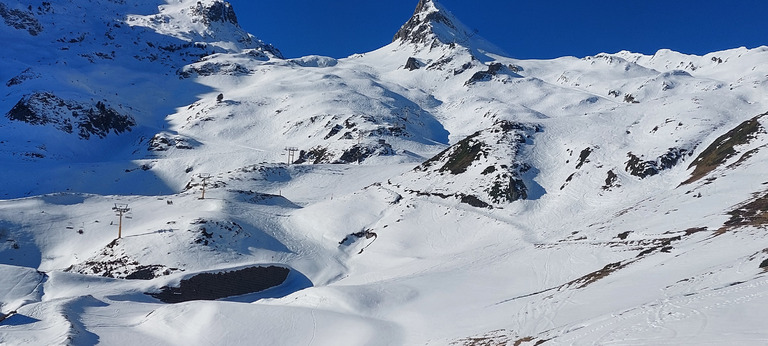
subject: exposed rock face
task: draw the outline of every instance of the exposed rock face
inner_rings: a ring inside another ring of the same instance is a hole
[[[437,170],[440,172],[449,172],[454,175],[462,174],[471,166],[474,161],[478,160],[487,155],[486,149],[487,145],[482,141],[477,140],[481,133],[478,132],[465,138],[441,153],[427,161],[423,164],[421,169],[425,169],[440,161],[445,160],[445,163]]]
[[[518,156],[524,145],[528,143],[533,133],[542,131],[539,126],[506,121],[499,121],[492,127],[472,134],[414,169],[413,174],[426,174],[434,182],[429,191],[414,191],[419,194],[437,196],[442,198],[455,197],[461,202],[477,207],[490,208],[529,198],[529,189],[523,177],[532,167],[526,163],[518,161]],[[452,184],[453,178],[438,178],[445,174],[456,175],[464,175],[476,177],[464,187]]]
[[[497,75],[504,67],[501,63],[493,63],[488,66],[488,71],[480,71],[475,73],[464,85],[471,85],[477,82],[491,81],[492,77]]]
[[[735,148],[736,146],[747,144],[754,139],[760,134],[765,134],[766,131],[760,123],[760,119],[768,114],[764,113],[742,123],[718,138],[708,147],[690,164],[689,169],[695,167],[690,178],[686,180],[683,184],[688,184],[699,180],[710,172],[723,164],[730,158],[739,153]]]
[[[613,188],[614,187],[619,187],[618,180],[618,175],[611,170],[610,169],[607,173],[607,177],[605,180],[605,185],[601,188],[604,190],[609,190]]]
[[[32,68],[27,68],[18,75],[10,79],[6,82],[6,86],[10,87],[13,86],[22,84],[24,81],[42,77],[40,74],[33,71]]]
[[[579,157],[578,162],[575,168],[580,169],[584,164],[589,162],[588,158],[594,150],[590,147],[588,147],[583,150],[580,153]]]
[[[204,23],[209,24],[213,22],[231,23],[232,24],[238,25],[237,17],[232,7],[228,2],[216,1],[208,7],[198,1],[196,5],[193,9],[193,13],[203,18]]]
[[[402,41],[416,44],[431,43],[433,31],[433,24],[438,23],[442,24],[452,29],[457,29],[451,21],[445,14],[436,7],[433,0],[420,0],[413,15],[401,28],[394,36],[393,41]]]
[[[629,160],[626,163],[626,171],[631,175],[643,178],[659,174],[663,170],[671,168],[687,155],[689,150],[677,148],[670,148],[667,153],[658,157],[654,160],[645,161],[632,153],[628,153]]]
[[[318,146],[309,150],[301,150],[299,154],[299,159],[293,163],[300,164],[304,163],[319,164],[329,162],[332,156],[332,152],[331,154],[326,147]]]
[[[166,151],[172,148],[181,149],[192,149],[194,148],[193,144],[197,144],[192,140],[179,135],[174,135],[167,133],[158,133],[149,141],[148,150],[151,151]]]
[[[416,58],[412,57],[409,57],[404,67],[406,69],[412,71],[420,68],[421,67],[419,62]]]
[[[221,75],[243,76],[249,74],[250,70],[246,66],[236,63],[226,63],[222,64],[209,62],[187,65],[177,72],[180,78],[188,78],[200,76]]]
[[[9,8],[5,3],[0,3],[0,17],[4,19],[5,24],[19,30],[24,30],[33,36],[37,36],[43,29],[42,25],[39,22],[34,16],[32,12]],[[43,2],[44,7],[46,3],[49,8],[50,7],[50,3]]]
[[[28,123],[34,125],[45,125],[50,124],[59,130],[69,133],[77,132],[80,138],[88,140],[92,134],[102,138],[106,137],[111,131],[117,134],[129,131],[136,124],[131,116],[121,114],[114,109],[109,107],[100,101],[95,104],[85,104],[74,101],[65,100],[51,93],[45,92],[38,92],[22,98],[5,116],[9,119]]]
[[[357,144],[344,151],[338,160],[333,162],[342,164],[349,163],[359,163],[365,161],[367,158],[375,156],[388,156],[396,154],[391,145],[385,142],[381,142],[376,144]]]
[[[467,29],[453,17],[450,13],[434,0],[420,0],[413,15],[400,29],[393,38],[393,42],[399,42],[413,44],[429,48],[434,48],[443,45],[449,45],[453,46],[458,43],[462,44],[469,40],[474,34]]]

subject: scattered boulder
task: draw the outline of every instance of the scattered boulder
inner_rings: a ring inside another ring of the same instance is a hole
[[[625,94],[624,97],[624,102],[628,103],[632,103],[634,104],[639,103],[632,94]]]
[[[618,179],[618,175],[611,170],[610,169],[607,173],[607,177],[605,180],[605,185],[601,188],[604,190],[609,190],[614,187],[618,187],[619,186],[617,183]]]
[[[413,57],[409,57],[404,67],[406,69],[410,71],[416,70],[420,68],[421,66],[420,62],[415,58]]]
[[[355,241],[356,239],[360,239],[364,238],[366,239],[377,238],[377,234],[374,232],[370,230],[366,230],[354,233],[348,235],[343,239],[339,242],[339,245],[349,245]]]
[[[479,208],[491,208],[493,207],[489,204],[481,200],[477,197],[472,195],[459,195],[460,197],[460,201],[463,203]],[[525,192],[523,189],[522,193],[523,195],[522,199],[525,199]],[[509,197],[512,198],[517,198],[513,200],[520,199],[521,198],[513,197]],[[525,188],[524,184],[522,188]]]

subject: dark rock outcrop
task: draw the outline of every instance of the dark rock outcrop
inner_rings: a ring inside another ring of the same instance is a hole
[[[238,26],[238,21],[235,12],[230,3],[222,1],[215,1],[209,6],[204,6],[199,0],[193,9],[193,14],[194,14],[202,18],[204,23],[209,24],[215,22],[230,23]]]
[[[35,36],[42,32],[43,28],[39,21],[34,16],[32,12],[16,9],[12,9],[3,3],[0,3],[0,17],[4,19],[5,24],[19,30],[26,30],[30,35]]]
[[[585,163],[589,162],[588,158],[590,154],[591,154],[593,150],[592,148],[588,147],[581,151],[578,162],[576,166],[576,169],[580,169],[583,165]]]
[[[671,168],[674,166],[687,155],[690,155],[686,149],[674,148],[670,148],[667,153],[660,156],[654,160],[645,161],[631,152],[626,155],[630,158],[626,163],[626,171],[630,174],[641,178],[657,175],[663,170]]]
[[[429,167],[445,159],[446,162],[437,170],[440,172],[449,172],[454,175],[464,173],[471,164],[482,157],[487,157],[488,153],[484,149],[484,143],[476,140],[481,132],[478,132],[465,138],[436,156],[423,163],[418,169],[425,170]]]
[[[176,73],[181,77],[179,78],[187,78],[199,76],[223,75],[240,76],[248,75],[251,72],[249,68],[243,65],[236,63],[227,63],[205,62],[185,66]]]
[[[618,175],[611,170],[610,169],[607,173],[607,177],[605,180],[605,185],[601,188],[604,190],[609,190],[614,187],[619,186],[617,183],[618,181]]]
[[[420,68],[421,67],[419,62],[417,59],[413,57],[409,57],[404,67],[406,69],[410,71],[416,70]]]
[[[77,132],[80,138],[88,139],[93,135],[103,138],[112,132],[119,134],[130,130],[136,124],[132,117],[122,114],[100,101],[95,104],[87,104],[65,100],[51,93],[45,92],[38,92],[24,97],[10,110],[6,113],[6,117],[12,120],[25,122],[34,125],[52,125],[59,130],[69,133]]]
[[[492,80],[493,77],[504,71],[506,68],[503,64],[499,63],[491,63],[486,71],[480,71],[475,73],[464,85],[467,86],[472,85],[478,82],[486,82]],[[520,76],[510,71],[506,71],[506,73],[515,77],[519,77]]]
[[[22,84],[24,81],[42,77],[40,74],[33,71],[32,68],[27,68],[18,75],[13,77],[6,82],[6,86],[10,87],[13,86]]]
[[[395,152],[391,146],[391,145],[385,142],[380,142],[376,144],[357,144],[346,150],[342,154],[340,158],[333,163],[341,164],[352,163],[359,163],[364,161],[368,158],[375,156],[386,156],[395,155]]]
[[[393,38],[393,42],[400,41],[408,43],[421,44],[428,43],[431,47],[440,43],[440,38],[434,35],[431,27],[435,24],[441,24],[447,27],[455,30],[457,28],[446,15],[441,10],[435,11],[431,9],[435,5],[432,0],[420,0],[415,10],[413,15],[400,29]],[[442,43],[447,44],[452,42],[443,42]]]
[[[194,148],[193,144],[197,144],[196,142],[187,138],[177,135],[173,135],[166,133],[157,134],[149,141],[148,148],[149,151],[166,151],[172,148],[181,149],[192,149]]]
[[[695,168],[690,178],[681,184],[688,184],[697,181],[724,163],[730,158],[737,154],[735,147],[740,145],[747,144],[759,134],[766,132],[759,120],[768,114],[764,113],[748,120],[742,123],[716,139],[713,143],[700,153],[698,157],[694,160],[688,168]]]
[[[439,175],[444,176],[436,180],[444,182],[444,186],[433,186],[431,191],[419,191],[425,195],[457,198],[463,203],[482,208],[491,208],[519,200],[528,199],[530,194],[529,189],[523,176],[533,168],[526,163],[518,161],[518,155],[533,133],[542,131],[539,126],[507,121],[499,121],[492,127],[475,133],[463,139],[414,169],[414,172],[421,172],[431,175]],[[466,174],[473,177],[470,183],[464,184],[460,187],[451,183],[455,179],[450,176]]]
[[[308,150],[301,150],[299,153],[299,158],[293,163],[298,164],[309,163],[314,164],[318,164],[325,163],[329,161],[332,155],[326,147],[318,146]]]
[[[486,191],[491,199],[495,203],[510,202],[520,200],[524,200],[528,198],[528,189],[527,187],[521,178],[509,175],[504,175],[501,179],[497,180],[490,189]]]

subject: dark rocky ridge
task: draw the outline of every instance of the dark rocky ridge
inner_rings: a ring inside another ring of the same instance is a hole
[[[657,175],[662,171],[673,167],[687,155],[690,155],[687,149],[674,148],[670,148],[667,152],[654,160],[644,160],[632,153],[628,153],[628,160],[626,163],[626,171],[630,174],[638,177],[642,179],[651,176]]]
[[[690,178],[681,184],[683,185],[697,181],[721,165],[727,160],[737,154],[735,147],[741,145],[747,144],[759,134],[767,133],[759,121],[759,120],[768,114],[764,113],[748,120],[742,123],[716,139],[713,143],[700,153],[698,157],[694,160],[688,168],[695,168]]]
[[[203,18],[204,24],[209,24],[213,22],[232,23],[230,24],[238,25],[238,21],[235,13],[230,3],[222,1],[217,1],[206,7],[199,0],[194,8],[193,6],[193,13]]]
[[[2,17],[6,25],[19,30],[26,30],[30,35],[35,36],[42,32],[43,28],[39,21],[36,19],[31,11],[25,11],[17,9],[12,9],[3,3],[0,3],[0,17]],[[43,2],[43,6],[50,7],[50,3]]]
[[[443,42],[435,35],[436,40],[430,43],[430,34],[433,34],[432,29],[433,23],[440,23],[452,29],[456,29],[456,27],[447,16],[440,11],[432,12],[425,15],[423,19],[419,15],[426,12],[430,9],[428,5],[436,5],[433,0],[420,0],[413,15],[400,29],[393,38],[393,42],[400,41],[408,43],[419,44],[427,43],[434,47],[440,42],[447,44],[451,42]]]
[[[371,144],[357,144],[344,151],[338,160],[333,162],[337,164],[359,163],[370,157],[377,156],[388,156],[395,155],[395,152],[391,145],[381,140],[379,143]]]
[[[436,173],[442,175],[460,175],[466,173],[470,168],[475,169],[484,167],[480,176],[475,179],[477,186],[483,190],[477,191],[474,195],[461,191],[451,194],[428,192],[416,192],[420,194],[438,196],[445,198],[453,196],[457,198],[463,203],[482,208],[491,207],[495,204],[501,205],[519,200],[527,199],[529,195],[529,189],[523,178],[524,174],[533,168],[526,163],[517,161],[518,155],[533,133],[542,131],[541,127],[534,125],[529,125],[507,121],[499,121],[492,127],[475,133],[463,139],[414,169],[415,172]],[[497,157],[509,156],[510,160],[497,161]]]
[[[480,71],[475,73],[464,85],[466,86],[474,84],[477,82],[490,81],[492,77],[498,74],[502,69],[503,65],[499,63],[491,63],[486,71]]]
[[[42,77],[41,74],[34,72],[31,68],[27,68],[18,75],[13,77],[6,82],[6,86],[10,87],[13,86],[22,84],[24,81]]]
[[[51,124],[59,130],[69,133],[77,132],[80,138],[88,139],[93,135],[104,139],[110,132],[118,134],[131,130],[136,124],[132,117],[122,114],[100,101],[95,104],[85,104],[74,101],[65,100],[51,93],[45,92],[38,92],[24,97],[10,110],[6,113],[6,117],[12,120],[25,122],[34,125],[44,125]]]

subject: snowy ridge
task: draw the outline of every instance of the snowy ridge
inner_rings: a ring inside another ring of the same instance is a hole
[[[0,2],[0,36],[8,49],[0,50],[0,88],[0,165],[8,183],[0,191],[0,344],[120,344],[126,341],[150,345],[231,344],[403,345],[668,344],[763,344],[768,260],[766,228],[768,140],[768,48],[736,49],[695,56],[664,50],[650,56],[628,52],[546,60],[515,60],[492,48],[435,0],[423,0],[389,46],[339,60],[318,55],[284,60],[277,49],[240,29],[233,9],[226,1],[71,0],[30,5],[9,0]]]
[[[146,27],[161,35],[172,37],[185,41],[197,44],[212,45],[226,52],[235,52],[245,49],[263,48],[274,56],[280,56],[279,50],[265,44],[240,28],[238,24],[236,15],[231,5],[227,2],[219,0],[208,0],[204,1],[181,1],[158,6],[159,13],[150,15],[140,15],[130,14],[126,16],[126,23],[133,27]]]

